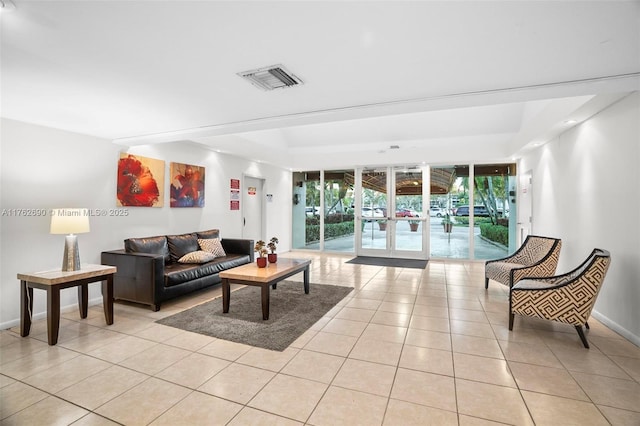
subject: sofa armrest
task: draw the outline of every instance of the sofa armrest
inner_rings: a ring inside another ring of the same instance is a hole
[[[254,260],[254,240],[246,239],[231,239],[224,238],[221,240],[224,251],[228,253],[248,255],[250,256],[250,261],[253,262]]]
[[[114,279],[114,299],[121,299],[149,305],[158,311],[161,299],[161,292],[164,285],[164,257],[160,254],[136,253],[128,253],[123,250],[114,250],[101,252],[101,264],[118,267]]]

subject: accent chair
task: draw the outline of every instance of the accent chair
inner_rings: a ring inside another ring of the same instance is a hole
[[[487,289],[490,279],[497,281],[511,288],[514,284],[524,277],[541,277],[554,275],[557,267],[562,243],[560,239],[540,236],[528,235],[519,249],[511,255],[500,259],[492,260],[487,261],[485,265],[485,289]]]
[[[588,320],[610,264],[610,255],[608,251],[595,248],[583,263],[572,271],[558,276],[530,278],[526,277],[521,280],[510,289],[510,307],[509,330],[513,329],[514,318],[515,314],[523,316],[538,318],[574,325],[585,348],[590,348],[582,328],[582,324],[589,330]]]

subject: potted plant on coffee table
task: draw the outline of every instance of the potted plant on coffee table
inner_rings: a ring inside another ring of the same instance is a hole
[[[267,263],[267,259],[265,256],[268,252],[267,248],[266,247],[266,243],[262,240],[258,240],[255,244],[254,250],[258,255],[256,261],[258,268],[262,268],[266,267]]]
[[[277,255],[276,251],[277,245],[279,241],[277,237],[272,237],[267,245],[267,246],[270,251],[270,252],[267,257],[270,264],[271,263],[276,263],[277,261]]]

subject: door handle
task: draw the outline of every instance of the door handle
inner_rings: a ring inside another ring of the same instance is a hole
[[[246,226],[246,218],[247,217],[243,218],[243,226]]]

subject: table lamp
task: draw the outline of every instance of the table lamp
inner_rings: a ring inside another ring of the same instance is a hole
[[[89,218],[87,209],[77,208],[63,208],[59,209],[53,209],[52,213],[50,229],[50,234],[68,234],[65,238],[65,246],[62,267],[62,271],[75,271],[80,269],[80,262],[77,238],[75,234],[82,233],[86,233],[90,231]]]

